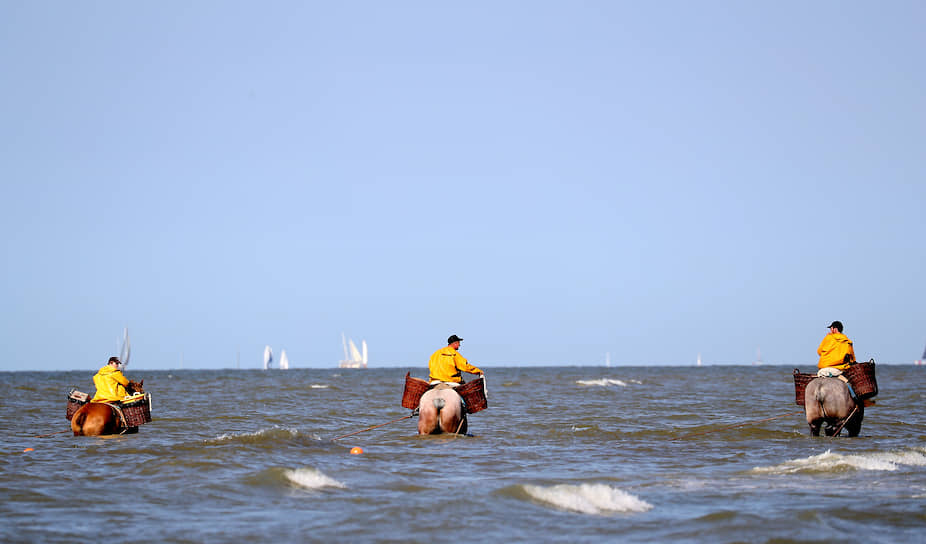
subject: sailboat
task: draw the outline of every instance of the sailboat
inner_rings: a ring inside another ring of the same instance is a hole
[[[610,353],[608,352],[606,352],[605,363],[606,367],[610,367],[611,366]]]
[[[700,352],[697,356],[696,365],[697,366],[699,367],[702,366],[702,358]]]
[[[120,369],[124,368],[129,362],[130,356],[130,344],[128,332],[127,333],[127,326],[124,330],[123,336],[119,350],[119,359],[121,363]]]
[[[359,351],[353,340],[348,338],[342,333],[342,342],[344,350],[344,359],[340,361],[339,368],[367,368],[367,363],[368,357],[366,340],[361,340],[361,348]]]
[[[284,370],[289,369],[289,362],[286,353],[285,349],[283,349],[280,354],[279,369]]]
[[[756,359],[753,363],[753,365],[758,366],[763,364],[761,356],[760,348],[757,348],[757,355]]]
[[[920,359],[914,361],[914,365],[918,366],[922,366],[926,365],[926,348],[924,348],[924,350],[923,354]]]
[[[264,350],[263,369],[266,370],[272,368],[273,357],[272,350],[269,345],[266,345]]]

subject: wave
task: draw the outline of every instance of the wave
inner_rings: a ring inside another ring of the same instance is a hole
[[[300,487],[308,489],[321,489],[327,487],[344,488],[348,487],[343,483],[326,475],[317,469],[311,468],[301,468],[299,469],[289,469],[284,472],[284,476],[292,483]]]
[[[330,387],[329,385],[325,384],[312,384],[311,383],[310,388],[315,389],[326,389]]]
[[[253,432],[231,433],[225,433],[205,442],[208,444],[215,444],[232,441],[247,444],[257,444],[282,440],[291,440],[305,436],[300,431],[290,428],[284,428],[276,426],[271,428],[258,430]],[[313,440],[322,440],[316,434],[309,437]]]
[[[577,380],[576,383],[580,385],[589,386],[602,386],[606,387],[612,385],[617,385],[623,387],[627,387],[628,383],[621,380],[614,379],[608,378],[601,378],[603,379],[589,380]],[[630,380],[630,382],[639,384],[640,382],[636,380]]]
[[[830,449],[821,454],[813,456],[791,460],[781,464],[768,467],[757,467],[752,469],[753,473],[772,474],[786,474],[804,472],[841,472],[849,470],[888,471],[894,471],[903,466],[926,466],[926,448],[917,448],[911,450],[895,452],[878,452],[862,454],[846,454],[832,453]]]
[[[530,499],[564,510],[588,514],[627,513],[645,512],[651,509],[652,505],[631,494],[617,488],[603,484],[584,484],[578,485],[560,484],[551,486],[524,485],[519,486]]]

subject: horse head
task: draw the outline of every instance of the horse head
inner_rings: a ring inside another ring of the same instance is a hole
[[[129,384],[125,389],[131,394],[140,393],[144,393],[143,384],[144,380],[139,381],[129,380]]]

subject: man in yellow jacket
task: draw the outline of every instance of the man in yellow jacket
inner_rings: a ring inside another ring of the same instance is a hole
[[[460,345],[463,339],[454,334],[448,338],[448,346],[435,351],[429,359],[429,371],[431,383],[440,382],[446,382],[454,384],[463,384],[461,372],[481,375],[484,374],[482,370],[469,364],[467,360],[459,353]]]
[[[121,363],[117,357],[111,357],[106,365],[101,368],[93,378],[94,383],[96,387],[96,393],[90,402],[117,402],[122,401],[127,394],[126,388],[130,381],[124,376],[119,367]]]
[[[843,329],[843,324],[839,321],[834,321],[830,326],[830,331],[824,338],[818,348],[817,352],[820,357],[818,364],[818,368],[834,368],[840,370],[845,370],[850,364],[855,362],[855,355],[852,341],[842,333]]]

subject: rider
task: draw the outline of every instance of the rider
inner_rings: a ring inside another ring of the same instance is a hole
[[[437,350],[431,356],[428,363],[429,367],[430,381],[432,385],[442,382],[448,383],[455,387],[464,383],[460,371],[478,375],[484,374],[482,370],[469,364],[467,360],[459,352],[460,346],[463,339],[454,334],[448,338],[448,346]]]
[[[129,380],[125,377],[120,369],[121,363],[118,357],[110,357],[106,365],[101,368],[93,378],[94,383],[96,387],[96,393],[90,402],[120,402],[127,394],[126,388],[129,384]]]
[[[818,374],[837,375],[847,368],[850,364],[855,362],[855,355],[852,342],[847,336],[843,334],[843,324],[839,321],[833,321],[829,327],[830,332],[825,336],[818,348],[817,352],[820,357],[818,364],[819,371]]]

